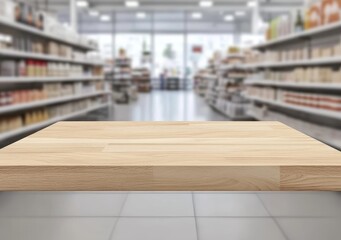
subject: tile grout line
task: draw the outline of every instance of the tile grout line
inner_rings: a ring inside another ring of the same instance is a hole
[[[108,240],[112,240],[116,227],[119,221],[124,207],[127,201],[128,197],[130,193],[131,192],[128,192],[121,207],[117,218],[110,233],[109,238]]]
[[[126,219],[135,218],[193,218],[193,216],[115,216],[73,216],[69,215],[67,216],[0,216],[0,219],[5,219],[10,218],[14,219],[18,218],[23,219],[28,219],[32,218],[33,219],[46,218],[50,219],[67,218],[122,218],[120,219],[128,218]],[[196,218],[213,218],[232,219],[246,219],[244,218],[265,219],[266,219],[272,216],[250,216],[244,215],[246,216],[200,216]],[[300,219],[308,219],[312,218],[317,219],[340,219],[340,217],[336,216],[332,217],[326,216],[295,216],[294,218],[295,218]],[[282,218],[280,219],[283,219],[292,218],[294,217],[289,216],[277,216],[276,219]]]
[[[286,240],[290,240],[289,239],[287,235],[280,225],[276,218],[274,216],[273,217],[263,201],[258,194],[257,192],[256,194],[255,194],[264,208],[268,214],[274,222]]]
[[[192,192],[191,191],[192,201],[193,211],[195,224],[196,232],[196,239],[199,240],[200,240],[199,235],[199,229],[197,219],[196,210],[194,197],[194,193]]]

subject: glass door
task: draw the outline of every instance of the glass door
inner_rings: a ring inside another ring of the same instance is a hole
[[[154,34],[154,64],[153,75],[156,82],[155,82],[158,87],[162,89],[166,89],[166,79],[172,78],[173,79],[179,79],[179,87],[183,89],[184,69],[184,34]]]

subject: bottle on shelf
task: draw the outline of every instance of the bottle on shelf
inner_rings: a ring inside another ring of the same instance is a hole
[[[297,12],[295,24],[295,32],[302,32],[304,29],[304,25],[302,17],[301,12],[299,9]]]

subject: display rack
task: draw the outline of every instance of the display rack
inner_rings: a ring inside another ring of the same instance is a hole
[[[26,63],[30,61],[35,62],[42,61],[46,65],[44,71],[41,66],[31,70],[25,65],[25,71],[12,70],[10,75],[3,71],[4,67],[0,68],[0,143],[8,141],[11,138],[16,138],[23,134],[29,133],[40,129],[58,121],[70,119],[106,107],[110,107],[111,102],[108,96],[110,92],[104,80],[103,67],[103,62],[99,60],[87,58],[87,52],[97,50],[97,45],[95,42],[86,40],[79,36],[66,37],[55,34],[20,23],[8,18],[0,16],[0,34],[11,36],[14,42],[16,37],[32,39],[41,43],[43,52],[34,52],[30,50],[19,50],[10,44],[0,44],[0,66],[5,62],[12,62],[14,67],[20,62]],[[70,51],[68,56],[53,54],[47,50],[47,44],[51,44],[51,40],[57,46],[61,44]],[[46,66],[51,63],[54,64],[63,64],[72,67],[77,65],[77,74],[67,68],[63,69],[48,69]],[[46,89],[52,85],[60,87],[54,92],[56,97],[49,96]]]
[[[251,118],[246,114],[248,101],[242,94],[243,90],[243,85],[242,83],[246,75],[246,69],[238,68],[244,60],[244,56],[241,54],[229,54],[222,62],[216,63],[210,65],[210,72],[205,72],[197,75],[197,78],[204,79],[206,85],[205,100],[211,107],[223,114],[232,120],[242,120]]]
[[[86,114],[103,108],[110,107],[111,105],[108,101],[107,103],[99,104],[82,110],[73,112],[74,113],[67,114],[49,119],[50,120],[40,122],[35,124],[33,124],[20,128],[2,133],[0,133],[0,141],[1,141],[23,134],[38,130],[57,122],[66,120],[81,116]]]
[[[213,60],[210,60],[207,67],[204,69],[200,70],[195,74],[194,79],[194,89],[195,91],[199,96],[204,97],[206,98],[207,90],[209,86],[209,83],[217,79],[218,78],[217,73],[217,69],[216,65]]]
[[[181,81],[179,77],[171,76],[167,76],[165,80],[165,89],[168,90],[180,90],[181,88]]]
[[[149,92],[152,90],[151,81],[151,76],[150,71],[146,68],[134,68],[132,72],[133,83],[137,86],[138,90],[138,92],[145,93]]]
[[[113,98],[116,103],[128,103],[137,99],[138,95],[137,86],[133,81],[132,71],[131,64],[131,59],[126,57],[120,57],[115,59],[114,65],[111,69],[106,72],[106,79],[110,81],[113,93]]]
[[[29,59],[42,60],[49,61],[66,63],[70,63],[86,65],[102,66],[104,62],[100,61],[95,61],[80,59],[74,59],[45,54],[35,53],[31,53],[20,51],[9,49],[0,49],[0,58],[15,59]]]
[[[98,47],[97,43],[93,41],[90,41],[84,42],[85,40],[79,38],[76,40],[70,40],[66,38],[64,38],[54,34],[48,33],[44,31],[19,23],[15,22],[14,20],[5,18],[1,16],[0,17],[0,26],[4,28],[8,28],[12,30],[18,31],[23,33],[33,35],[37,37],[44,38],[44,39],[56,41],[73,47],[82,49],[86,51],[97,51]]]
[[[279,38],[253,47],[265,56],[267,53],[276,54],[280,53],[282,57],[285,51],[305,51],[306,58],[291,60],[255,62],[243,65],[253,72],[245,83],[248,88],[246,97],[253,102],[248,112],[255,118],[259,120],[277,120],[296,128],[311,136],[337,148],[341,149],[341,136],[340,132],[341,120],[341,69],[341,55],[339,51],[341,44],[341,32],[340,30],[341,22],[331,24],[322,26],[309,30]],[[264,74],[270,71],[280,78],[275,80],[264,78]],[[298,69],[300,70],[295,80],[287,77],[282,77]],[[314,72],[308,74],[315,79],[307,79],[307,76],[300,72],[310,70],[314,71],[319,70],[318,73]],[[316,57],[315,54],[324,51],[328,53],[324,56]],[[326,69],[330,69],[331,73],[326,77],[322,75]]]

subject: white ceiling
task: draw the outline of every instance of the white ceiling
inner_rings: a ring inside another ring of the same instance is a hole
[[[137,8],[126,8],[124,5],[124,0],[88,0],[91,9],[97,10],[103,13],[109,14],[113,17],[111,22],[101,22],[98,18],[89,16],[88,9],[79,9],[79,31],[92,33],[97,32],[110,32],[114,31],[125,32],[149,32],[153,30],[160,32],[180,32],[184,31],[195,32],[205,32],[209,33],[218,32],[230,33],[241,32],[250,32],[251,28],[251,10],[247,5],[248,0],[214,0],[214,6],[209,8],[200,8],[198,4],[200,0],[139,0],[141,6]],[[287,13],[303,5],[303,0],[259,0],[260,10],[262,18],[267,21],[278,15]],[[32,4],[41,9],[47,10],[57,15],[61,21],[68,22],[69,16],[69,0],[29,0]],[[225,22],[222,17],[227,14],[232,14],[237,10],[242,10],[246,12],[245,16],[236,18],[235,22]],[[201,11],[204,17],[198,21],[191,18],[191,13],[195,11]],[[147,13],[147,17],[142,20],[136,18],[136,11],[143,11]],[[152,20],[155,20],[153,25]]]

